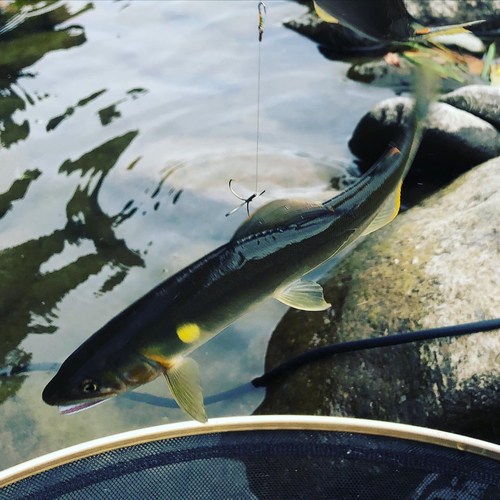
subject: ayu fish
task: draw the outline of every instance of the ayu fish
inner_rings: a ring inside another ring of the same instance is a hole
[[[230,241],[166,280],[112,319],[72,353],[43,391],[43,399],[47,404],[59,406],[61,414],[74,413],[91,407],[111,397],[133,389],[164,375],[174,398],[183,410],[198,421],[205,422],[207,418],[203,404],[200,370],[195,361],[186,356],[250,310],[272,297],[294,308],[312,311],[326,310],[330,305],[324,300],[322,287],[318,283],[300,280],[304,275],[321,265],[359,237],[375,231],[389,222],[398,214],[402,182],[412,162],[422,136],[423,121],[428,105],[426,91],[420,90],[409,126],[381,158],[353,185],[339,195],[323,203],[314,204],[296,200],[275,200],[260,208],[239,227]]]

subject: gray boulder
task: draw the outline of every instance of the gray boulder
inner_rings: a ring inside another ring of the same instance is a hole
[[[485,20],[486,22],[473,28],[474,31],[480,31],[500,28],[500,0],[403,0],[410,14],[414,17],[422,24],[428,26],[434,26],[451,24],[479,20]]]
[[[440,101],[451,105],[456,108],[472,114],[488,122],[500,130],[500,86],[495,86],[474,85],[459,89],[442,97]]]
[[[324,284],[326,299],[333,307],[325,312],[289,311],[273,333],[266,356],[266,371],[305,351],[329,344],[401,332],[466,323],[500,316],[500,174],[500,159],[495,159],[466,173],[447,188],[430,198],[425,203],[406,212],[386,227],[370,235],[345,258]],[[337,355],[303,367],[281,378],[268,387],[265,399],[256,412],[260,414],[303,414],[345,416],[408,423],[495,440],[500,440],[498,421],[500,406],[498,391],[500,380],[500,331]]]
[[[500,134],[493,124],[498,103],[493,104],[494,94],[479,86],[474,86],[461,89],[443,98],[441,102],[431,104],[427,121],[427,129],[413,169],[435,173],[444,178],[452,178],[476,165],[500,155]],[[363,117],[357,126],[349,143],[349,147],[355,155],[371,164],[382,154],[390,141],[394,139],[408,121],[411,112],[413,100],[407,97],[397,97],[382,101]],[[482,99],[485,94],[490,96],[490,101]]]

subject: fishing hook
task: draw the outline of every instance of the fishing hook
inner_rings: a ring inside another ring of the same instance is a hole
[[[250,197],[246,198],[242,197],[236,193],[232,187],[232,185],[233,179],[229,179],[229,188],[233,195],[240,200],[242,200],[242,203],[232,210],[226,214],[226,217],[232,214],[238,210],[240,208],[246,204],[247,208],[247,212],[248,216],[250,215],[249,206],[250,203],[255,199],[259,197],[265,193],[265,190],[258,194],[257,193],[253,193]]]
[[[261,42],[263,37],[264,30],[265,16],[267,15],[267,11],[266,6],[261,0],[258,5],[259,19],[259,24],[258,28],[259,32],[259,42]]]

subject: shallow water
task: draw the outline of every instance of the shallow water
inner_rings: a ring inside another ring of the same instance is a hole
[[[32,17],[18,27],[26,44],[20,53],[13,44],[15,30],[0,37],[0,171],[0,368],[9,362],[60,363],[95,330],[159,282],[226,241],[245,216],[243,209],[230,217],[224,215],[237,204],[226,183],[234,177],[236,190],[248,195],[254,190],[258,43],[257,38],[257,1],[95,2],[89,10],[86,2],[57,2],[50,9],[80,14],[55,26],[55,31],[45,32]],[[356,123],[376,102],[393,94],[390,90],[365,87],[344,77],[350,65],[325,59],[312,42],[283,27],[281,21],[306,9],[294,2],[270,2],[262,51],[259,187],[267,192],[253,207],[280,196],[305,196],[323,199],[333,195],[332,185],[344,186],[354,161],[345,145]],[[42,401],[41,392],[53,373],[37,372],[0,379],[0,469],[82,441],[135,428],[188,419],[181,411],[118,398],[85,412],[64,418]],[[193,354],[201,366],[206,397],[238,386],[262,374],[267,343],[273,330],[287,308],[274,300],[241,319]],[[263,391],[252,390],[235,398],[207,406],[208,417],[249,414],[261,403]],[[170,397],[164,380],[159,379],[140,390],[150,394]]]

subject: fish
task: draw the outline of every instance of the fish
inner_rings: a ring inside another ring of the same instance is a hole
[[[402,0],[314,0],[314,7],[319,17],[323,20],[330,23],[338,23],[351,29],[360,35],[377,42],[392,43],[401,43],[431,39],[432,37],[451,34],[468,33],[465,28],[485,21],[481,20],[451,25],[430,28],[420,25],[408,12]]]
[[[357,239],[387,225],[399,212],[401,186],[421,140],[428,104],[427,91],[419,91],[408,126],[384,154],[359,180],[337,196],[322,203],[286,199],[272,201],[255,211],[236,231],[231,240],[167,279],[113,318],[72,353],[44,389],[42,396],[45,403],[59,407],[60,414],[70,414],[85,410],[164,375],[175,402],[191,417],[201,422],[208,421],[203,402],[200,368],[189,354],[249,311],[273,297],[290,307],[310,311],[320,311],[331,307],[326,301],[320,284],[302,279],[304,275],[326,262]]]

